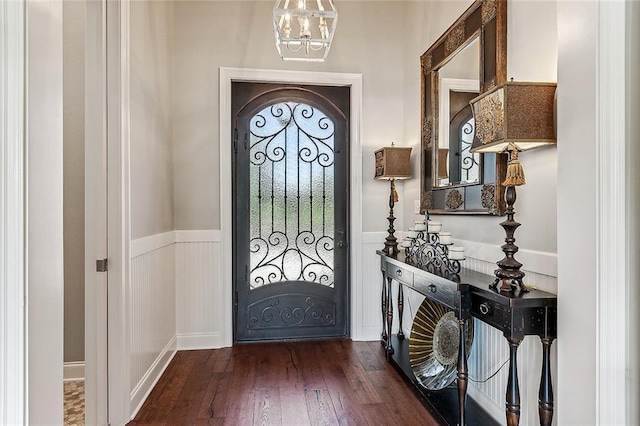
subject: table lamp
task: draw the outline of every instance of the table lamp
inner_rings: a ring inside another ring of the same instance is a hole
[[[525,184],[524,170],[518,160],[519,152],[556,143],[553,113],[556,83],[528,83],[509,81],[471,100],[475,123],[475,133],[471,152],[484,153],[508,153],[508,161],[506,178],[503,184],[505,188],[506,215],[507,219],[500,224],[506,231],[505,243],[502,247],[505,257],[496,264],[500,267],[494,271],[496,279],[490,287],[495,288],[500,284],[500,291],[515,291],[518,287],[522,291],[528,291],[523,282],[524,272],[520,270],[522,264],[513,257],[519,248],[515,245],[514,231],[521,225],[514,220],[516,194],[515,187]]]
[[[393,224],[395,220],[393,213],[394,202],[400,201],[395,187],[395,180],[400,179],[407,179],[411,177],[411,166],[410,157],[412,147],[395,147],[393,143],[391,147],[385,147],[375,151],[375,180],[390,180],[389,213],[388,219],[389,223],[388,234],[386,238],[384,251],[387,255],[396,256],[399,251],[396,237],[394,235],[395,230]]]

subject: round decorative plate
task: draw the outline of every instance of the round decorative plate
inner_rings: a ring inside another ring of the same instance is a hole
[[[430,390],[438,390],[447,387],[456,378],[457,370],[457,362],[460,333],[458,322],[454,312],[439,303],[425,299],[418,310],[414,319],[410,336],[409,349],[410,364],[414,374],[422,386]],[[473,320],[467,320],[465,343],[467,357],[473,340]]]

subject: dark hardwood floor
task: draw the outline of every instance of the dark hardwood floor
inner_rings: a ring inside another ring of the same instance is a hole
[[[274,343],[237,345],[232,348],[178,352],[133,421],[129,425],[310,425],[438,425],[410,390],[393,367],[385,359],[383,349],[379,342],[353,342],[349,340]]]

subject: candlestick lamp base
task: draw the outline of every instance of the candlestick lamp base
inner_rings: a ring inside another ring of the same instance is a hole
[[[516,200],[516,195],[515,186],[511,185],[506,187],[505,199],[507,207],[506,212],[507,219],[500,224],[505,230],[506,234],[505,243],[502,247],[502,251],[505,253],[505,257],[496,264],[500,267],[494,271],[496,279],[490,287],[496,289],[500,282],[500,292],[512,292],[518,289],[523,292],[529,291],[524,285],[523,280],[525,273],[519,269],[523,265],[514,258],[514,254],[519,250],[515,243],[514,232],[521,225],[513,219],[515,212],[513,207]]]

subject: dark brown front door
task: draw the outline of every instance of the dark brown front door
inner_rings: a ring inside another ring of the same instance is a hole
[[[348,177],[349,151],[349,87],[298,86],[255,83],[232,83],[234,148],[234,261],[235,341],[243,341],[343,337],[348,335],[349,222],[348,217],[349,193]]]

